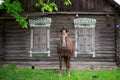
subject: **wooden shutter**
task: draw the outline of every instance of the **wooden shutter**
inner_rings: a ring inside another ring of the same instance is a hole
[[[45,28],[34,28],[33,35],[34,35],[33,40],[33,52],[47,52],[47,29]]]
[[[36,53],[37,55],[44,54],[45,56],[45,53],[48,53],[48,56],[50,56],[50,32],[49,34],[50,30],[50,26],[52,21],[52,19],[48,17],[40,17],[42,18],[37,18],[29,19],[30,27],[31,27],[31,31],[30,46],[30,56],[32,57],[33,52],[35,56]]]
[[[49,55],[50,57],[50,41],[49,43],[50,38],[49,40],[50,37],[49,34],[50,36],[49,32],[50,32],[48,27],[40,27],[38,28],[31,28],[31,43],[30,47],[31,45],[30,50],[30,54],[31,58],[33,55],[38,56],[45,56],[47,52],[48,57]]]
[[[93,57],[95,57],[95,29],[96,19],[90,18],[78,18],[74,19],[75,34],[75,57],[77,57],[77,54],[93,54]]]
[[[84,27],[82,28],[77,28],[76,31],[77,32],[76,35],[77,38],[76,43],[77,53],[80,54],[93,54],[94,57],[95,49],[95,28],[88,28]]]

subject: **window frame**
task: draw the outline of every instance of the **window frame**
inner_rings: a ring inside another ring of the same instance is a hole
[[[29,19],[30,29],[30,49],[29,54],[30,52],[30,57],[34,56],[32,55],[35,54],[43,54],[41,53],[46,54],[47,52],[48,55],[46,56],[50,57],[50,28],[52,20],[51,18],[47,17],[38,17],[40,18],[35,18]],[[34,45],[34,29],[36,28],[46,28],[47,30],[47,35],[46,33],[47,37],[47,41],[46,42],[47,46],[47,50],[43,52],[41,51],[42,52],[33,51]]]
[[[77,50],[78,49],[78,28],[86,28],[87,29],[87,28],[92,28],[93,31],[92,33],[92,49],[93,51],[90,52],[90,53],[87,53],[87,54],[92,54],[92,57],[95,57],[96,55],[95,55],[95,26],[96,26],[96,19],[93,19],[93,18],[76,18],[74,19],[74,27],[75,27],[75,50],[74,53],[75,53],[75,57],[77,57],[78,56],[78,54],[81,54],[82,53]],[[93,39],[94,39],[94,40]],[[94,41],[94,42],[93,42]],[[93,45],[94,44],[94,45]]]
[[[46,44],[47,44],[47,51],[44,52],[37,52],[37,51],[33,51],[33,48],[34,48],[34,28],[36,28],[36,27],[31,28],[30,30],[32,30],[30,31],[30,57],[32,57],[33,56],[33,54],[41,54],[44,53],[45,54],[47,53],[49,58],[50,57],[50,27],[44,27],[47,28],[47,34],[46,35],[47,35],[47,41]],[[39,28],[41,28],[40,26]],[[38,28],[38,27],[37,28]]]

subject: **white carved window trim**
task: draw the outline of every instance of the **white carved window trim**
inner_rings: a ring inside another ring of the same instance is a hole
[[[31,27],[30,36],[30,57],[34,56],[32,55],[34,54],[46,53],[45,54],[47,53],[49,58],[50,56],[50,30],[51,22],[52,22],[51,18],[43,17],[45,18],[43,18],[29,19],[30,29]],[[33,53],[33,49],[34,43],[33,45],[34,38],[33,40],[34,36],[34,28],[41,28],[42,27],[47,28],[47,35],[46,33],[47,37],[47,51],[45,52],[36,52],[34,51]]]
[[[77,32],[77,28],[92,28],[93,29],[92,35],[94,35],[93,33],[95,33],[95,25],[96,25],[96,19],[93,19],[93,18],[76,18],[76,19],[74,19],[74,27],[75,27],[75,52],[74,53],[75,53],[75,57],[77,57],[78,54],[80,54],[80,52],[77,51],[78,48],[78,35],[77,34],[78,32]],[[93,45],[93,43],[95,43],[95,41],[94,40],[92,40],[92,49],[95,50],[95,46]],[[95,51],[93,51],[90,53],[89,54],[92,54],[92,57],[95,57]],[[92,36],[92,37],[95,37],[95,36]],[[93,39],[93,38],[92,38]],[[93,41],[94,41],[94,42]]]

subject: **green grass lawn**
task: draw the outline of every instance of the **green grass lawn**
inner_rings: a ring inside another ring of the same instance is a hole
[[[100,70],[102,71],[98,70],[100,71],[84,70],[73,70],[72,69],[71,74],[70,78],[69,75],[68,77],[66,71],[63,71],[63,76],[61,77],[58,76],[58,70],[43,70],[37,69],[33,70],[28,68],[20,69],[13,65],[9,65],[8,67],[0,68],[0,80],[120,80],[120,69],[112,70]]]

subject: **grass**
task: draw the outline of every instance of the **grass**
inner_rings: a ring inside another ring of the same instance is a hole
[[[63,76],[61,77],[58,76],[58,70],[47,70],[35,69],[35,70],[27,68],[21,69],[18,68],[14,65],[9,65],[9,66],[2,68],[0,68],[0,80],[120,80],[120,69],[112,70],[101,70],[97,71],[87,70],[73,70],[71,71],[71,75],[72,76],[68,77],[66,71],[63,71]]]

